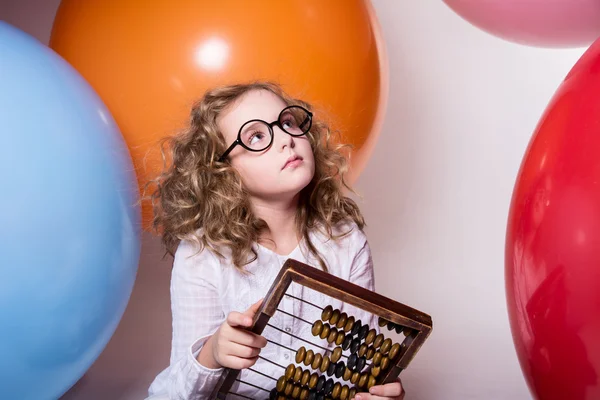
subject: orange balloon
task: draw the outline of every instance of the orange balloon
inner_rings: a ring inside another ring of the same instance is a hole
[[[51,35],[50,46],[75,67],[98,92],[119,125],[131,152],[141,189],[163,167],[157,145],[160,139],[185,127],[192,103],[209,88],[222,84],[261,79],[278,81],[292,95],[311,102],[332,127],[342,133],[342,140],[355,146],[351,168],[350,181],[356,180],[372,150],[380,129],[387,102],[388,82],[387,61],[380,29],[370,1],[327,0],[293,0],[279,1],[263,0],[248,2],[229,0],[155,0],[151,2],[139,0],[63,0],[58,10]],[[144,227],[148,228],[152,213],[148,204],[143,206]]]

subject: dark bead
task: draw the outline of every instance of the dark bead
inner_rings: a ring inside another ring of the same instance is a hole
[[[327,376],[331,376],[333,375],[335,371],[336,365],[335,363],[331,362],[327,370]]]
[[[278,395],[276,388],[273,388],[271,391],[269,396],[269,400],[276,400]]]
[[[339,361],[336,365],[335,371],[335,375],[338,379],[339,378],[342,376],[345,369],[345,365],[343,361]]]
[[[309,392],[308,400],[316,400],[317,396],[317,395],[316,391],[311,389]]]
[[[361,320],[356,320],[351,331],[351,335],[353,336],[357,335],[362,326]]]
[[[366,336],[369,330],[368,324],[367,326],[366,324],[362,326],[359,332],[358,338],[362,341]]]
[[[346,334],[343,341],[342,346],[343,350],[347,350],[350,346],[352,342],[352,335],[350,334]]]
[[[351,353],[356,353],[358,350],[359,349],[361,340],[357,338],[354,338],[352,342],[350,348]]]
[[[325,385],[325,382],[326,380],[324,375],[320,375],[317,382],[316,388],[317,392],[321,392],[323,389]]]
[[[358,357],[356,353],[354,353],[350,355],[348,359],[347,365],[349,369],[353,370],[356,363],[358,359]]]
[[[328,378],[325,384],[324,391],[325,395],[327,395],[331,394],[332,390],[333,390],[334,382],[332,378]]]
[[[362,371],[365,366],[366,362],[366,357],[363,356],[358,359],[356,364],[356,368],[355,370],[360,372],[361,371]]]

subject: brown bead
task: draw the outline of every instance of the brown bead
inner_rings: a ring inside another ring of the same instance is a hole
[[[316,372],[312,374],[311,375],[309,381],[308,386],[310,389],[314,389],[316,387],[319,376]]]
[[[281,376],[277,381],[276,386],[276,390],[281,393],[282,392],[283,392],[286,386],[286,381],[285,376]]]
[[[355,388],[351,388],[349,391],[349,399],[354,399],[356,395],[356,390]]]
[[[410,328],[406,327],[405,327],[403,331],[404,335],[407,337],[411,334],[412,330]]]
[[[329,356],[325,355],[324,357],[323,355],[323,359],[319,368],[322,373],[324,373],[326,372],[328,368],[330,363],[330,359]]]
[[[284,392],[284,394],[289,397],[294,387],[294,385],[293,384],[288,382],[285,387]]]
[[[304,346],[303,346],[299,348],[296,354],[295,360],[297,364],[298,364],[302,363],[304,359],[306,354],[306,350]]]
[[[340,360],[342,353],[342,348],[340,347],[335,347],[332,354],[331,358],[331,362],[336,363]]]
[[[383,326],[387,325],[388,321],[381,317],[378,318],[378,323],[379,327],[383,327]]]
[[[366,354],[369,347],[365,344],[361,344],[359,349],[358,352],[358,356],[361,357],[365,355]]]
[[[300,399],[303,400],[307,400],[309,395],[309,390],[306,388],[302,388],[301,392],[300,393]]]
[[[294,374],[296,369],[294,364],[289,364],[285,371],[285,376],[286,380],[289,380],[293,378]]]
[[[349,316],[344,326],[344,330],[346,333],[351,331],[354,325],[355,319],[353,316]]]
[[[349,388],[347,385],[343,385],[340,394],[340,399],[343,400],[348,400],[349,398],[348,396],[349,392]]]
[[[370,375],[368,378],[367,384],[367,388],[369,389],[376,384],[376,380],[374,376]]]
[[[384,335],[382,334],[378,334],[380,335],[377,335],[373,343],[373,347],[374,345],[375,349],[378,349],[380,347],[384,340]]]
[[[369,347],[366,353],[366,358],[369,360],[371,360],[376,352],[375,348],[373,347]]]
[[[338,333],[337,329],[334,327],[332,327],[328,337],[327,338],[328,343],[333,343],[337,337]]]
[[[365,339],[365,344],[370,345],[374,340],[377,335],[377,331],[375,329],[371,329],[368,333]]]
[[[318,354],[315,354],[311,367],[314,369],[317,369],[321,365],[322,359],[323,358],[321,353],[316,353]]]
[[[382,370],[386,370],[389,366],[390,365],[390,361],[388,357],[386,356],[384,356],[381,361],[381,366]]]
[[[338,382],[337,381],[334,385],[331,395],[332,398],[334,399],[338,399],[341,391],[341,384]]]
[[[329,324],[325,323],[323,326],[323,328],[320,333],[319,337],[322,339],[325,339],[329,334],[331,329]]]
[[[345,337],[344,331],[340,329],[337,334],[336,338],[335,339],[335,344],[339,346],[343,344]]]
[[[366,373],[362,374],[361,374],[360,378],[359,378],[357,386],[361,388],[367,387],[366,386],[368,380],[368,376],[370,376]]]
[[[356,371],[354,371],[350,379],[350,381],[352,384],[356,384],[360,377],[360,372]]]
[[[314,358],[314,353],[312,349],[309,349],[306,354],[304,361],[304,365],[308,366],[309,365],[311,364]]]
[[[344,311],[340,316],[336,324],[336,327],[339,329],[343,328],[345,325],[348,318],[348,316]]]
[[[381,371],[381,367],[379,366],[373,366],[371,369],[371,373],[374,377],[378,377],[379,376]]]
[[[294,382],[299,383],[301,380],[302,373],[303,371],[301,367],[300,366],[296,366],[294,375],[293,380]]]
[[[398,355],[400,351],[400,344],[396,343],[391,347],[388,356],[391,359],[389,360],[394,360]]]
[[[301,391],[301,386],[297,385],[294,385],[293,389],[291,394],[292,398],[296,399],[300,397],[299,396]]]
[[[337,322],[340,316],[340,311],[339,309],[335,309],[333,312],[329,321],[332,326],[334,326]]]
[[[301,380],[300,382],[302,386],[308,385],[306,384],[308,383],[310,376],[310,371],[308,370],[304,370],[302,374]]]
[[[323,322],[322,324],[321,320],[316,320],[313,324],[311,332],[313,336],[318,336],[321,332],[323,328]]]
[[[372,360],[373,365],[377,366],[380,365],[381,361],[383,357],[382,353],[378,351],[374,354],[373,358],[373,362]]]
[[[342,375],[343,380],[348,381],[351,377],[353,372],[350,368],[346,367],[344,371],[343,376]]]
[[[329,321],[333,312],[333,309],[331,305],[328,305],[323,309],[321,317],[322,321]]]
[[[277,398],[277,400],[287,400],[287,398],[283,395],[279,395]]]
[[[381,346],[379,350],[382,354],[386,355],[389,351],[392,345],[392,341],[390,338],[386,338],[388,339],[385,339]]]

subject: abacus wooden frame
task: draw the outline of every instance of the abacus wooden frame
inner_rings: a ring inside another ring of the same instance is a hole
[[[405,339],[403,348],[394,363],[386,372],[381,380],[382,384],[392,382],[399,376],[400,372],[408,366],[431,332],[432,328],[432,320],[429,315],[347,281],[298,261],[289,258],[283,266],[270,289],[265,297],[260,310],[255,317],[251,331],[260,335],[270,319],[273,315],[292,281],[362,309],[401,326],[411,328],[411,333]],[[225,399],[240,371],[233,369],[226,369],[220,379],[212,393],[211,398]]]

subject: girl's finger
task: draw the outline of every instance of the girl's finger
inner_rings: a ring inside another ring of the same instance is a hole
[[[403,390],[402,386],[399,380],[395,382],[390,383],[383,385],[377,385],[370,388],[369,391],[370,394],[378,396],[391,397],[396,397],[400,396]]]
[[[237,343],[231,342],[228,347],[224,349],[227,356],[232,356],[240,358],[248,359],[252,359],[257,357],[260,353],[261,349],[252,347],[245,346]]]

